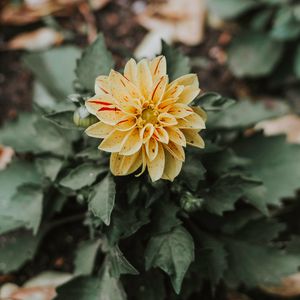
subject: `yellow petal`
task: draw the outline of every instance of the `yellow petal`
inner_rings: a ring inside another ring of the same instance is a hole
[[[176,103],[174,104],[169,106],[168,110],[167,111],[168,113],[173,115],[176,118],[182,118],[186,117],[194,112],[193,111],[189,106],[188,106],[182,103]]]
[[[165,99],[170,98],[176,98],[181,94],[184,89],[185,86],[184,85],[180,85],[177,83],[173,81],[173,82],[169,84],[166,90],[165,97]]]
[[[136,126],[136,117],[128,117],[118,122],[115,126],[117,130],[123,131],[127,131],[131,129]]]
[[[163,126],[173,126],[177,124],[177,120],[176,119],[173,115],[166,113],[161,113],[158,117],[158,119],[159,123]]]
[[[123,155],[131,155],[139,151],[142,146],[142,140],[140,137],[139,130],[138,128],[134,128],[128,135],[126,138],[126,140],[123,145],[121,151],[120,149],[120,154]]]
[[[181,170],[182,166],[182,162],[173,157],[168,151],[165,151],[165,167],[164,172],[162,178],[165,179],[172,181],[177,177]]]
[[[186,145],[186,140],[184,135],[181,131],[181,130],[176,127],[166,127],[166,130],[168,133],[170,141],[171,141],[177,144],[185,147]]]
[[[150,68],[154,84],[155,83],[163,76],[166,75],[167,68],[166,59],[164,56],[159,56],[150,61]]]
[[[156,181],[162,177],[165,165],[165,155],[164,150],[161,144],[159,142],[158,144],[158,152],[155,158],[151,162],[148,158],[147,161],[147,165],[150,177],[152,181]]]
[[[101,94],[103,95],[97,95],[89,99],[85,102],[85,105],[88,111],[92,114],[96,115],[99,110],[104,107],[106,107],[110,108],[115,107],[115,100],[111,95],[105,94]]]
[[[205,122],[207,119],[207,115],[205,111],[201,108],[197,106],[198,107],[191,107],[196,114],[198,114]]]
[[[184,161],[185,159],[185,154],[182,146],[179,145],[175,143],[170,141],[169,144],[166,145],[164,144],[165,149],[170,152],[170,154],[174,156],[177,159],[181,161]]]
[[[103,75],[96,77],[95,86],[95,94],[98,95],[102,95],[109,94],[111,93],[110,86],[108,78],[108,76],[101,76]]]
[[[142,162],[141,157],[141,153],[138,152],[130,156],[124,156],[117,153],[112,153],[110,159],[110,168],[112,173],[116,176],[122,176],[130,174],[136,171],[140,166]]]
[[[205,123],[203,119],[198,114],[194,113],[182,119],[180,119],[179,118],[177,127],[181,129],[204,129],[205,127]]]
[[[157,139],[151,138],[146,144],[145,146],[146,152],[147,155],[149,160],[151,161],[157,156],[158,152],[158,142],[155,140]]]
[[[187,86],[192,86],[196,88],[200,87],[199,86],[199,83],[198,78],[196,74],[187,74],[178,78],[171,83],[172,84],[182,85],[186,87]]]
[[[205,147],[205,144],[203,140],[197,131],[198,130],[194,130],[182,129],[183,133],[185,136],[187,144],[191,145],[195,147],[201,148],[201,149]]]
[[[140,172],[141,173],[139,173],[135,176],[138,177],[142,175],[145,171],[147,166],[147,160],[146,156],[147,157],[145,148],[143,145],[142,150],[142,168]]]
[[[128,132],[118,131],[119,130],[114,130],[105,138],[99,146],[99,149],[104,151],[111,152],[119,152],[121,149],[123,145],[126,140],[126,136],[128,135]]]
[[[198,87],[190,86],[186,86],[183,91],[180,95],[178,101],[180,103],[188,104],[192,102],[198,95],[200,93],[200,89]]]
[[[164,128],[160,127],[156,127],[153,135],[156,139],[162,143],[166,143],[165,144],[169,143],[169,137],[167,132]]]
[[[149,123],[147,124],[141,129],[140,134],[140,138],[142,139],[143,143],[145,143],[151,138],[153,134],[155,129],[153,125],[154,124]]]
[[[168,76],[166,75],[160,78],[154,86],[152,91],[151,94],[151,102],[155,104],[155,105],[159,105],[164,95],[166,87],[168,83]]]
[[[102,122],[98,122],[88,127],[85,131],[86,134],[91,137],[100,138],[105,138],[108,134],[114,130],[114,127],[110,125],[108,125]]]
[[[141,97],[141,95],[137,87],[125,77],[121,74],[120,73],[113,70],[112,69],[109,75],[109,78],[111,89],[112,94],[114,98],[120,101],[122,99],[126,101],[130,102],[132,98],[136,98],[137,99]]]
[[[140,61],[137,66],[138,72],[138,83],[140,90],[141,94],[147,99],[149,98],[152,88],[153,83],[152,78],[152,76],[149,67],[148,61],[145,59],[144,59]]]
[[[130,59],[126,64],[124,70],[124,77],[125,77],[129,80],[134,84],[137,85],[137,65],[135,60],[134,59]]]

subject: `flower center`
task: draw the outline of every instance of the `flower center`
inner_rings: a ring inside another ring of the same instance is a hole
[[[142,115],[141,116],[143,120],[147,123],[156,124],[157,122],[157,115],[158,115],[156,111],[154,109],[150,108],[147,108],[142,111]]]

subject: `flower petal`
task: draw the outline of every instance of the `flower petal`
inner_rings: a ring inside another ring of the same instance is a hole
[[[136,117],[128,117],[118,122],[115,126],[117,130],[123,131],[127,131],[131,129],[136,126]]]
[[[135,60],[134,59],[130,59],[126,64],[124,70],[124,77],[125,77],[129,80],[134,84],[137,85],[137,65]]]
[[[165,151],[165,167],[164,172],[162,178],[165,179],[172,181],[177,177],[181,170],[182,166],[182,161],[180,161],[175,158],[167,151]]]
[[[98,122],[88,127],[85,131],[86,134],[91,137],[100,138],[105,138],[108,134],[114,130],[114,127],[110,125],[108,125],[102,122]]]
[[[141,155],[140,151],[134,154],[129,156],[124,156],[117,153],[112,153],[110,159],[110,168],[112,173],[116,176],[122,176],[130,174],[136,171],[140,166],[142,162]]]
[[[104,151],[111,152],[118,152],[121,150],[124,143],[128,134],[128,132],[118,131],[119,130],[114,130],[105,138],[99,146],[99,149]]]
[[[203,109],[198,106],[196,107],[191,107],[196,114],[198,114],[205,122],[207,119],[207,114]]]
[[[158,144],[158,152],[155,158],[151,162],[148,158],[147,161],[147,165],[150,177],[153,182],[156,181],[162,177],[165,165],[165,155],[164,150],[161,144],[159,142]]]
[[[126,138],[126,140],[123,145],[121,151],[120,149],[120,154],[123,155],[131,155],[139,151],[142,146],[142,140],[140,137],[139,130],[138,128],[134,128],[128,135]]]
[[[200,89],[198,87],[188,86],[186,87],[185,87],[183,91],[180,95],[178,101],[180,103],[188,104],[192,102],[199,94],[200,93]]]
[[[169,106],[169,109],[167,111],[168,113],[173,115],[176,118],[182,118],[186,117],[194,112],[193,111],[189,106],[188,106],[182,103],[176,103],[174,104]]]
[[[184,85],[180,85],[177,83],[173,81],[173,82],[169,84],[166,90],[165,97],[165,99],[170,98],[175,98],[179,97],[179,96],[182,92],[183,91],[185,86]]]
[[[177,127],[181,129],[204,129],[205,127],[205,123],[203,119],[198,114],[194,113],[182,119],[180,119],[179,118]]]
[[[100,75],[102,76],[98,76],[95,81],[95,94],[98,95],[102,95],[109,94],[111,93],[110,86],[108,78],[108,76],[106,76]]]
[[[85,105],[87,109],[91,114],[96,115],[99,110],[104,107],[110,108],[114,108],[115,106],[115,100],[111,95],[105,94],[101,94],[103,95],[97,95],[89,99],[85,102]]]
[[[160,127],[156,127],[153,135],[154,137],[155,138],[162,143],[168,144],[169,142],[169,137],[167,132],[164,128]]]
[[[146,143],[145,147],[147,156],[150,161],[151,161],[157,156],[158,152],[158,143],[156,139],[152,138]]]
[[[186,140],[184,135],[181,131],[181,130],[176,127],[166,127],[166,130],[168,133],[170,141],[174,142],[175,143],[184,147],[186,146]]]
[[[185,159],[185,154],[182,146],[179,145],[170,141],[169,144],[166,145],[164,144],[165,149],[170,152],[170,154],[174,156],[177,159],[181,161],[184,161]]]
[[[155,104],[155,105],[159,105],[164,95],[166,87],[168,83],[168,76],[166,75],[160,78],[154,86],[152,91],[151,94],[151,102]]]
[[[145,143],[151,138],[153,134],[155,129],[153,125],[154,124],[149,123],[145,125],[140,131],[140,138],[142,139],[143,143]]]
[[[158,117],[158,119],[159,123],[163,126],[173,126],[177,124],[178,123],[176,119],[173,115],[166,113],[161,113]]]
[[[205,147],[205,143],[201,136],[199,134],[197,130],[182,129],[183,133],[185,136],[187,144],[191,145],[195,147],[201,148],[201,149]]]
[[[163,76],[166,75],[167,67],[166,58],[163,56],[159,56],[150,61],[150,68],[154,84],[155,83]]]
[[[187,74],[178,78],[171,83],[172,84],[182,85],[186,87],[187,86],[199,87],[199,83],[198,78],[196,74]]]
[[[148,99],[151,92],[152,87],[153,83],[152,76],[149,67],[148,61],[145,59],[144,59],[140,61],[137,66],[138,72],[138,83],[140,90],[141,94],[147,99]]]

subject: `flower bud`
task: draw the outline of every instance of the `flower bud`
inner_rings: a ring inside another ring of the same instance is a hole
[[[99,121],[95,116],[90,114],[86,109],[85,107],[80,107],[74,112],[73,119],[74,124],[79,127],[86,128],[90,126]]]
[[[194,196],[189,192],[185,192],[181,198],[180,201],[181,207],[187,212],[194,212],[200,209],[203,203],[203,199],[201,198],[197,198]]]

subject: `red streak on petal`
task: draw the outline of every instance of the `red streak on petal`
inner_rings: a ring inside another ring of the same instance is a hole
[[[126,119],[121,121],[120,121],[116,124],[119,125],[120,124],[128,121],[128,119]]]
[[[98,110],[99,111],[120,111],[120,109],[116,108],[117,107],[111,108],[107,107],[103,107]]]
[[[159,65],[163,57],[161,57],[158,62],[154,71],[154,75],[157,73]]]
[[[158,140],[158,136],[154,133],[153,132],[153,137],[157,140]]]
[[[151,98],[153,100],[155,94],[157,90],[159,85],[161,82],[163,78],[164,77],[161,77],[156,86],[154,90],[153,91]]]
[[[89,103],[97,104],[106,105],[112,105],[112,103],[101,101],[95,100],[91,100],[93,101],[89,101]]]
[[[126,84],[122,81],[124,80],[120,80],[123,86],[126,87]]]
[[[107,91],[102,87],[99,88],[104,92],[104,93],[109,94],[108,91]]]

